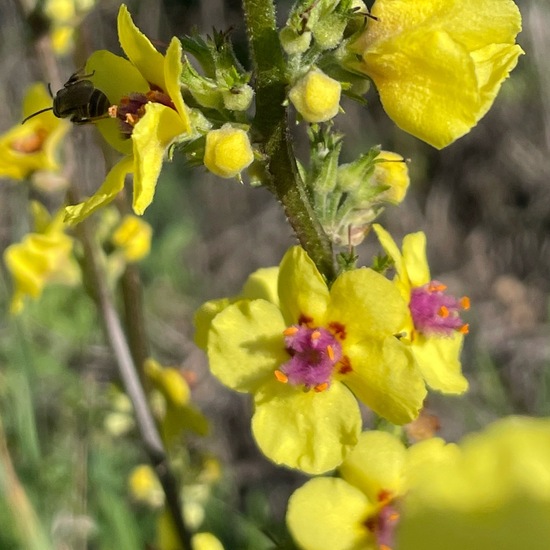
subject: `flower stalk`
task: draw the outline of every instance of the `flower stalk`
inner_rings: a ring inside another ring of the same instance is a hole
[[[253,124],[254,137],[263,144],[263,151],[267,157],[267,171],[265,183],[281,203],[301,245],[313,260],[324,277],[331,283],[335,277],[335,269],[331,244],[314,213],[301,178],[298,171],[288,129],[287,112],[283,104],[286,98],[285,62],[277,31],[274,6],[272,0],[244,0],[243,4],[246,20],[246,25],[256,76],[256,117]]]

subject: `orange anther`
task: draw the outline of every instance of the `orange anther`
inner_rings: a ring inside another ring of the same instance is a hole
[[[428,291],[431,292],[442,292],[446,290],[447,286],[441,283],[437,283],[431,282],[428,287]]]
[[[390,514],[388,518],[390,520],[388,521],[394,522],[398,521],[400,516],[398,512],[394,511],[394,512]]]
[[[327,353],[328,356],[331,361],[333,361],[335,356],[334,355],[334,351],[332,347],[333,346],[328,345],[326,349]]]
[[[283,331],[283,335],[286,336],[292,336],[296,334],[299,330],[298,327],[294,326],[290,326]]]
[[[288,381],[288,376],[281,371],[279,370],[275,370],[274,373],[275,376],[278,381],[282,383],[287,383]]]
[[[440,317],[447,318],[449,315],[449,309],[445,306],[441,306],[438,313]]]
[[[378,502],[383,503],[388,503],[392,498],[392,492],[388,490],[384,489],[380,490],[377,496],[377,498]]]
[[[380,550],[391,550],[393,549],[389,546],[384,544],[380,544],[379,547]]]
[[[317,340],[321,337],[321,333],[319,330],[315,330],[311,335],[311,340],[313,341]]]
[[[460,299],[460,304],[462,308],[462,309],[466,310],[470,309],[470,301],[469,297],[465,296]]]
[[[117,118],[118,112],[118,106],[116,105],[111,105],[108,109],[108,113],[109,117],[113,118]]]
[[[25,154],[30,154],[41,150],[44,142],[47,136],[47,130],[40,128],[31,134],[24,137],[18,138],[12,141],[9,145],[14,152]]]
[[[328,387],[328,383],[326,382],[319,384],[314,387],[314,391],[318,393],[325,391]]]
[[[464,335],[468,334],[469,332],[469,324],[465,324],[463,325],[458,330],[458,332]]]
[[[127,113],[125,118],[125,122],[126,122],[132,126],[136,126],[135,125],[139,120],[139,118],[134,115],[130,113]]]

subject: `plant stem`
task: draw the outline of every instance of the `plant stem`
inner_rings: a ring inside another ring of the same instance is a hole
[[[77,231],[84,248],[85,267],[93,287],[94,295],[104,327],[106,335],[114,355],[125,390],[133,405],[137,424],[144,447],[160,481],[166,496],[166,505],[170,512],[183,548],[187,549],[191,548],[191,537],[184,524],[182,504],[179,498],[176,481],[169,465],[169,460],[151,412],[119,318],[115,308],[107,286],[105,274],[101,267],[98,247],[91,233],[89,220],[85,220],[78,225]]]
[[[143,307],[143,290],[139,268],[133,264],[128,264],[122,276],[120,284],[125,313],[124,317],[129,346],[142,383],[146,388],[143,373],[143,366],[145,361],[149,356],[149,348],[145,325],[145,321]]]
[[[295,232],[300,243],[325,277],[330,283],[335,277],[334,261],[331,243],[315,215],[302,180],[299,175],[289,133],[286,109],[283,104],[286,98],[285,60],[278,36],[273,0],[243,0],[248,38],[256,75],[256,115],[253,126],[255,137],[262,143],[267,160],[268,179],[265,183],[282,204],[289,221]]]

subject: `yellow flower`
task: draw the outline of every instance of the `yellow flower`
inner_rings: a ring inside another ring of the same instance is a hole
[[[169,511],[165,510],[159,517],[157,521],[157,538],[155,547],[159,550],[181,550],[182,546],[171,516]],[[213,535],[207,532],[196,533],[192,536],[191,545],[191,550],[225,550],[220,541]]]
[[[133,469],[129,477],[128,483],[131,496],[138,502],[150,505],[155,508],[162,506],[164,503],[164,493],[160,483],[152,467],[144,464],[138,466]]]
[[[428,385],[432,388],[445,393],[460,394],[468,389],[468,382],[461,372],[460,354],[464,337],[468,327],[459,317],[459,310],[469,308],[469,301],[465,298],[458,300],[444,293],[445,287],[441,282],[431,280],[426,254],[426,236],[421,232],[407,235],[403,240],[402,254],[390,235],[379,224],[374,224],[373,228],[387,254],[394,261],[396,273],[395,283],[409,306],[410,314],[403,329],[403,341],[410,342],[413,354]]]
[[[402,550],[521,550],[547,550],[550,546],[550,419],[512,417],[498,421],[480,433],[467,436],[459,445],[460,451],[449,460],[435,464],[429,460],[417,465],[414,484],[403,502],[402,516],[397,535],[397,549]]]
[[[393,423],[405,424],[416,417],[426,395],[425,384],[407,345],[396,337],[407,316],[407,307],[394,285],[383,276],[369,269],[357,269],[345,272],[329,288],[313,262],[301,247],[293,247],[285,254],[278,271],[266,270],[244,289],[243,299],[211,302],[196,316],[199,343],[205,343],[212,373],[229,388],[254,395],[255,411],[252,420],[253,434],[262,452],[274,462],[315,474],[326,472],[338,466],[356,442],[362,423],[357,399]]]
[[[443,148],[468,132],[485,114],[493,103],[502,83],[514,67],[523,51],[514,41],[521,28],[521,16],[513,0],[377,0],[370,11],[378,20],[370,20],[366,30],[351,48],[363,57],[359,68],[373,80],[378,90],[384,109],[399,127],[437,148]]]
[[[57,149],[61,140],[70,128],[70,124],[54,116],[52,112],[48,111],[30,119],[24,124],[18,124],[0,137],[0,176],[19,180],[24,179],[39,170],[54,171],[60,169],[56,157]],[[25,118],[42,109],[52,106],[52,100],[42,82],[31,85],[26,94],[23,105],[23,117]]]
[[[289,93],[289,99],[306,122],[315,123],[326,122],[338,114],[341,91],[341,86],[339,82],[333,79],[318,69],[314,69],[309,72],[295,84]]]
[[[191,430],[200,435],[205,435],[209,428],[207,419],[190,403],[190,389],[180,370],[173,367],[163,367],[153,359],[147,359],[144,366],[144,371],[153,388],[162,396],[164,410],[160,414],[160,423],[163,439],[169,447],[174,443],[184,430]]]
[[[62,220],[63,210],[59,211],[52,219],[43,206],[38,203],[32,203],[33,213],[35,218],[36,232],[26,235],[20,243],[13,244],[7,248],[4,254],[4,260],[14,280],[15,287],[10,308],[12,313],[19,313],[24,305],[24,297],[38,298],[46,285],[51,283],[76,284],[80,277],[80,272],[72,255],[73,245],[73,239],[64,233],[65,227]]]
[[[229,123],[219,129],[210,131],[206,136],[206,140],[204,160],[205,166],[213,173],[223,178],[229,178],[237,176],[253,162],[254,156],[248,135],[244,130],[232,127]]]
[[[121,45],[128,58],[124,59],[104,50],[95,52],[87,61],[86,70],[95,86],[106,94],[112,104],[110,113],[114,118],[98,121],[97,126],[111,146],[126,155],[109,173],[104,183],[92,197],[84,202],[67,208],[66,221],[76,223],[111,201],[123,189],[125,177],[128,173],[134,173],[134,186],[133,207],[135,213],[141,215],[152,201],[165,154],[172,143],[190,138],[191,124],[188,109],[183,100],[180,89],[180,78],[182,70],[182,50],[180,41],[176,38],[172,39],[164,56],[155,49],[149,40],[134,24],[126,6],[122,4],[118,16],[118,32]]]
[[[290,531],[302,550],[390,550],[399,523],[401,502],[415,478],[415,470],[429,459],[432,466],[450,461],[457,451],[454,445],[445,445],[441,439],[434,439],[420,443],[408,449],[393,435],[380,431],[362,432],[356,446],[346,458],[339,469],[341,478],[319,477],[308,482],[296,491],[290,498],[286,520]]]
[[[151,245],[152,229],[148,223],[137,217],[132,215],[126,215],[121,221],[112,236],[112,241],[115,247],[119,248],[123,253],[125,260],[129,262],[136,262],[141,260],[149,254]]]

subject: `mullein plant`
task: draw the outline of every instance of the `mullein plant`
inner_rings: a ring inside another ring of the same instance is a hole
[[[364,93],[374,87],[388,116],[404,130],[440,150],[470,131],[489,109],[523,51],[514,41],[521,28],[521,16],[513,0],[376,0],[370,12],[360,0],[300,0],[292,7],[285,25],[278,30],[272,0],[243,1],[252,66],[246,71],[235,55],[227,32],[172,38],[162,54],[134,23],[127,6],[121,5],[116,24],[124,58],[103,49],[90,55],[83,73],[109,99],[109,111],[94,122],[104,140],[122,155],[93,196],[69,205],[50,219],[42,212],[40,229],[6,251],[5,259],[16,281],[12,311],[20,311],[24,294],[37,297],[46,283],[67,272],[86,251],[74,246],[71,228],[122,196],[127,176],[133,176],[132,216],[125,216],[109,236],[109,248],[125,265],[139,260],[149,251],[151,231],[139,218],[153,201],[163,164],[178,155],[220,177],[267,188],[282,205],[299,244],[288,249],[278,266],[262,268],[250,275],[239,294],[206,302],[196,313],[196,344],[206,352],[212,374],[231,389],[253,396],[252,432],[260,450],[274,463],[312,475],[335,474],[310,480],[291,497],[286,521],[298,546],[307,550],[391,550],[399,540],[399,548],[522,548],[528,538],[526,504],[544,549],[550,544],[547,522],[549,461],[544,458],[548,423],[523,420],[507,421],[459,447],[434,438],[407,447],[401,427],[420,415],[428,389],[448,394],[462,394],[469,388],[459,358],[468,327],[463,317],[470,300],[449,294],[444,283],[431,278],[426,252],[428,236],[420,232],[406,235],[401,248],[376,221],[382,210],[401,204],[411,183],[405,158],[376,144],[348,163],[339,161],[346,138],[337,128],[343,96],[365,104]],[[16,179],[58,167],[54,149],[68,127],[49,111],[0,137],[2,175]],[[143,374],[164,403],[156,418],[169,451],[185,427],[204,434],[208,423],[189,403],[189,390],[178,372],[148,359]],[[384,253],[366,266],[358,266],[355,249],[373,230]],[[289,130],[289,111],[308,137],[309,159],[296,159]],[[363,431],[361,406],[369,409],[388,430]],[[150,471],[140,470],[132,484],[158,496]],[[35,111],[46,103],[43,87],[29,91]],[[179,528],[158,528],[190,543]],[[508,538],[491,532],[492,524],[514,533]],[[523,463],[537,472],[519,475]],[[450,541],[444,534],[458,520]]]

